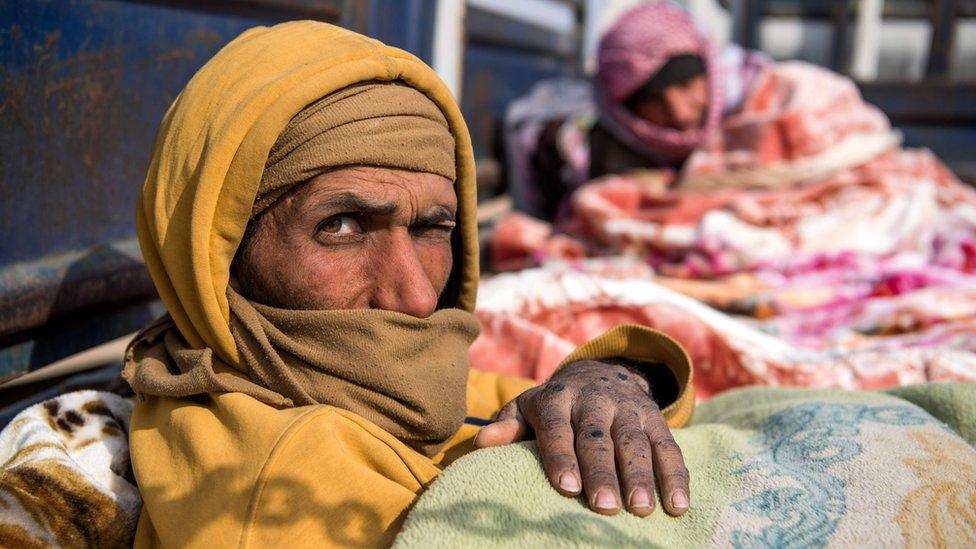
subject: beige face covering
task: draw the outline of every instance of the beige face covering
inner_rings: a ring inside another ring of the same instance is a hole
[[[469,347],[478,334],[478,323],[473,314],[457,309],[443,309],[424,319],[390,311],[364,310],[310,311],[280,309],[253,303],[228,289],[233,331],[248,378],[216,363],[210,350],[189,350],[170,320],[150,327],[131,346],[124,375],[137,393],[181,398],[201,393],[240,392],[275,407],[327,404],[356,413],[425,455],[434,455],[464,422]]]

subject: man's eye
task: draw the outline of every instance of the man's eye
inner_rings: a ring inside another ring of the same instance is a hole
[[[330,235],[344,235],[356,233],[361,231],[361,227],[356,219],[350,216],[340,215],[328,219],[319,226],[319,230]]]

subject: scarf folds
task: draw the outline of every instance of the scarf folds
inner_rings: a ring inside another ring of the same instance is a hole
[[[690,15],[680,7],[667,3],[641,5],[627,12],[606,32],[601,40],[598,54],[597,99],[601,123],[618,139],[647,158],[657,162],[672,165],[680,164],[693,150],[705,145],[710,136],[717,134],[723,113],[724,97],[721,74],[711,43],[696,27]],[[636,115],[624,105],[625,101],[663,66],[670,57],[693,53],[704,59],[709,90],[709,102],[704,125],[698,129],[682,131],[653,124]]]
[[[247,377],[222,364],[209,349],[190,349],[168,316],[143,331],[129,348],[124,376],[137,393],[179,398],[208,393],[241,392],[275,408],[325,404],[356,413],[425,455],[433,456],[464,422],[469,347],[478,334],[478,323],[473,314],[457,309],[443,309],[424,319],[389,311],[365,310],[309,311],[279,309],[248,301],[232,290],[227,290],[232,318],[231,328]]]

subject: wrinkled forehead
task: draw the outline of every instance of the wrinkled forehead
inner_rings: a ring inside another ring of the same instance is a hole
[[[327,172],[296,186],[270,206],[270,210],[288,211],[295,215],[300,212],[323,213],[360,212],[376,215],[395,215],[424,214],[434,210],[441,210],[450,214],[451,219],[456,215],[458,199],[455,183],[439,174],[370,166],[345,166]]]
[[[455,139],[441,110],[431,99],[417,89],[394,82],[367,82],[350,86],[325,96],[304,107],[285,127],[270,150],[251,214],[257,215],[293,187],[334,169],[349,166],[371,166],[438,174],[452,180],[456,179]]]

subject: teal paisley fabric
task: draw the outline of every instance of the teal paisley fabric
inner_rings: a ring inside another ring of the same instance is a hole
[[[853,392],[800,389],[752,388],[729,391],[699,405],[692,426],[674,432],[691,473],[692,509],[682,518],[671,517],[658,510],[644,519],[623,512],[611,518],[590,512],[582,500],[562,497],[552,490],[541,470],[534,442],[479,451],[455,461],[426,491],[410,513],[395,546],[404,547],[490,547],[529,546],[620,547],[862,547],[976,546],[976,449],[970,444],[976,429],[976,384],[931,384],[882,392]]]
[[[763,475],[783,483],[752,496],[735,501],[731,506],[738,512],[769,519],[772,523],[756,534],[747,530],[735,530],[732,535],[733,545],[738,548],[767,547],[824,547],[848,511],[845,478],[831,472],[864,454],[863,443],[858,440],[864,422],[903,427],[936,424],[933,418],[921,410],[908,406],[872,406],[861,404],[815,402],[790,407],[769,417],[763,423],[757,436],[756,445],[766,449],[751,457],[738,473]]]

